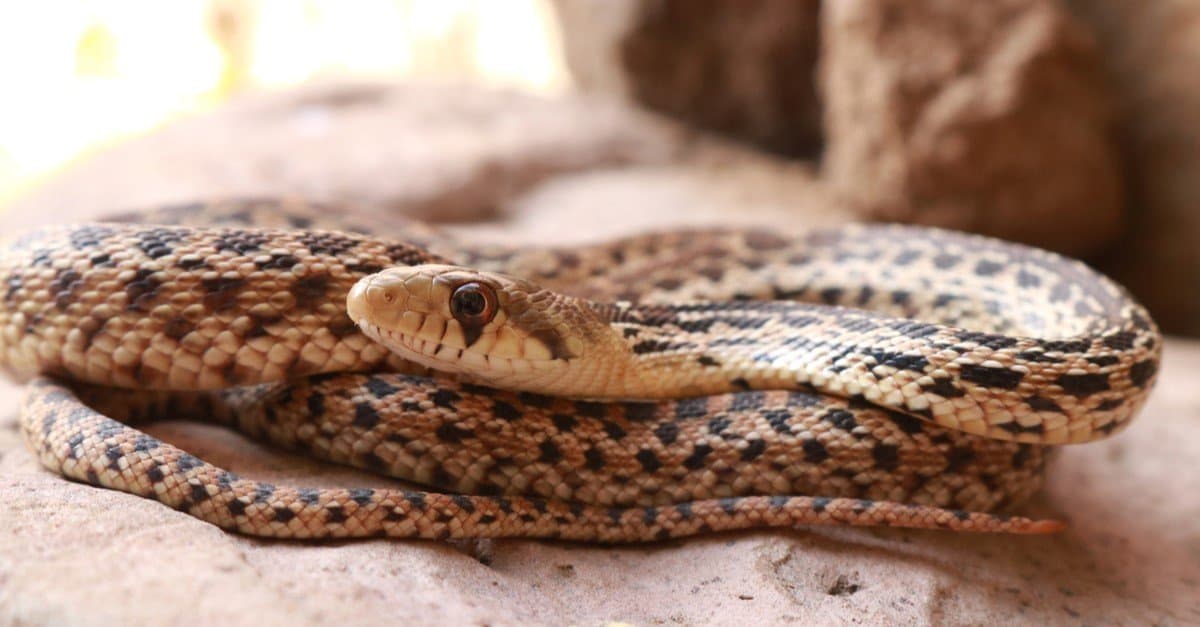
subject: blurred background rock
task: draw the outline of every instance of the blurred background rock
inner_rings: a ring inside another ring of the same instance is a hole
[[[0,6],[0,76],[8,87],[0,106],[0,193],[8,224],[221,195],[294,194],[413,214],[429,220],[519,222],[558,232],[583,216],[601,215],[609,229],[580,229],[590,235],[686,222],[727,221],[808,225],[857,219],[902,221],[970,230],[1050,248],[1094,262],[1136,291],[1170,332],[1200,334],[1200,214],[1191,209],[1200,191],[1200,5],[1182,0],[1135,4],[1113,0],[1004,0],[986,3],[886,0],[567,0],[465,1],[200,0],[187,2],[65,2]]]

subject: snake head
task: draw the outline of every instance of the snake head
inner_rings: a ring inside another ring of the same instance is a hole
[[[392,268],[359,280],[347,296],[347,313],[366,335],[404,358],[441,371],[467,374],[486,382],[515,374],[545,370],[582,354],[585,345],[579,333],[579,315],[588,313],[571,299],[543,289],[531,283],[495,273],[480,272],[454,266],[429,264]]]

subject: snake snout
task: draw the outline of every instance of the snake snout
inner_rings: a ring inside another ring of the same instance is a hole
[[[410,294],[403,281],[385,274],[375,274],[361,279],[354,285],[348,294],[346,303],[348,316],[356,323],[368,322],[377,326],[388,326],[397,320],[406,307]]]

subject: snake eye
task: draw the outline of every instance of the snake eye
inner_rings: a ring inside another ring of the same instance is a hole
[[[497,307],[497,299],[494,290],[488,286],[475,282],[470,282],[459,286],[453,293],[450,300],[450,309],[453,316],[462,324],[469,327],[486,325],[494,318]]]

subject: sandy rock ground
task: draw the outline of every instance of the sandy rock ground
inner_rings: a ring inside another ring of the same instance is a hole
[[[0,387],[0,529],[0,624],[490,624],[704,624],[708,623],[913,624],[1022,622],[1032,624],[1182,624],[1200,622],[1200,478],[1188,469],[1200,453],[1200,400],[1191,381],[1200,366],[1200,342],[1171,340],[1158,387],[1140,420],[1111,441],[1066,449],[1052,465],[1047,487],[1024,511],[1070,520],[1067,533],[1041,538],[954,535],[934,532],[821,528],[731,534],[643,546],[603,547],[515,540],[495,542],[490,566],[439,542],[379,540],[314,544],[257,540],[229,534],[155,502],[70,482],[42,470],[23,446],[15,427],[16,386]],[[573,145],[574,165],[549,171],[539,159],[496,165],[524,182],[489,194],[489,222],[464,228],[482,238],[577,241],[681,223],[749,222],[796,228],[848,219],[806,170],[747,154],[679,132],[657,121],[632,116]],[[119,148],[126,170],[105,154],[83,163],[20,203],[0,220],[5,230],[41,219],[77,219],[107,210],[235,193],[278,193],[279,179],[216,181],[198,192],[194,177],[223,156],[219,151],[185,149],[193,138],[176,126]],[[338,486],[387,486],[393,481],[279,452],[214,426],[166,421],[146,428],[150,433],[243,475],[280,483]],[[512,138],[504,153],[517,160],[553,142],[494,121],[505,113],[464,105],[475,120],[480,149],[463,148],[443,179],[442,159],[402,161],[387,171],[369,204],[396,209],[436,206],[464,186],[462,173],[488,172],[480,164],[496,159],[493,131]],[[422,136],[416,119],[377,113],[374,148],[385,153],[415,142],[437,155],[437,137]],[[300,172],[329,157],[320,150],[289,145],[281,132],[274,148],[262,143],[260,158],[281,159]],[[193,135],[217,135],[263,105],[250,102],[189,124]],[[596,116],[591,105],[542,103],[564,129]],[[145,181],[154,194],[138,189],[138,167],[168,148],[173,158]],[[321,187],[340,190],[361,174],[336,167]],[[416,204],[402,202],[405,179],[420,179],[427,191]],[[637,148],[612,153],[614,138],[627,137]],[[342,114],[335,107],[325,112],[336,128]],[[460,101],[475,97],[469,92],[441,92]],[[505,106],[525,106],[520,96],[506,96]],[[389,97],[380,97],[377,106],[402,106]],[[295,113],[284,108],[275,123]]]

